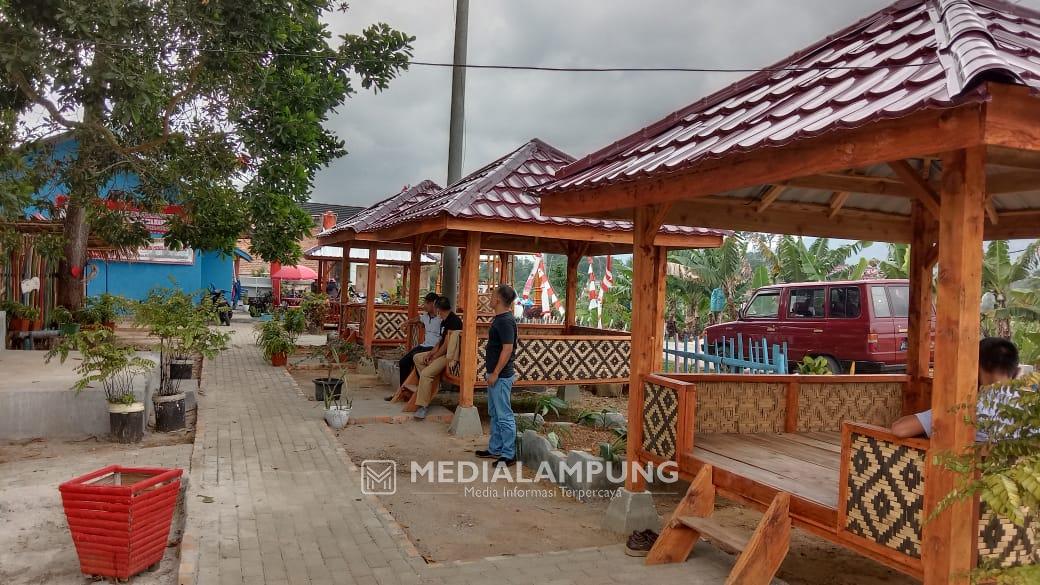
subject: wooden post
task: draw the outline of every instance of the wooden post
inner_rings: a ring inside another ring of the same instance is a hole
[[[964,417],[968,412],[973,418],[977,401],[977,383],[982,250],[986,195],[985,147],[973,147],[944,154],[939,233],[939,265],[935,360],[941,367],[936,368],[932,399],[933,429],[930,449],[935,453],[947,452],[960,453],[975,441],[975,429]],[[954,504],[924,525],[922,548],[924,583],[929,585],[969,583],[977,525],[970,500]],[[928,517],[937,504],[956,486],[958,475],[928,459],[924,517]],[[954,410],[961,405],[969,405],[968,410]]]
[[[566,274],[566,287],[564,304],[565,308],[565,328],[568,332],[576,325],[577,293],[577,271],[581,256],[572,248],[568,253],[567,257]]]
[[[405,271],[407,282],[407,292],[408,316],[409,320],[415,319],[419,314],[420,277],[421,269],[421,244],[420,240],[417,236],[413,242],[409,264]],[[413,325],[409,330],[409,335],[411,338],[411,333],[417,325]],[[417,339],[421,342],[422,338]]]
[[[513,285],[512,274],[512,255],[507,252],[500,252],[499,255],[501,270],[499,277],[499,283]]]
[[[933,265],[931,261],[936,257],[933,253],[938,225],[933,215],[919,202],[913,202],[912,209],[913,234],[910,250],[910,266],[909,270],[910,292],[908,331],[907,372],[910,379],[903,396],[903,415],[926,410],[931,400],[926,391],[931,355],[932,281]]]
[[[318,268],[317,273],[318,292],[325,292],[325,283],[326,279],[324,277],[324,261],[318,260],[317,264]]]
[[[364,322],[364,328],[363,337],[365,350],[367,354],[372,355],[376,325],[375,304],[375,299],[377,291],[377,250],[375,246],[369,247],[369,253],[367,269],[366,298],[366,314]]]
[[[481,366],[477,362],[477,298],[476,289],[479,278],[479,268],[481,237],[481,232],[470,231],[467,235],[467,243],[462,260],[462,270],[460,284],[462,303],[463,317],[462,344],[460,350],[460,390],[459,407],[472,407],[477,368]]]
[[[341,335],[345,334],[346,326],[346,318],[347,306],[350,301],[349,290],[350,260],[350,253],[351,247],[349,242],[342,246],[342,256],[339,285],[340,328]]]
[[[628,417],[627,460],[632,466],[636,465],[638,452],[642,445],[643,379],[661,364],[663,334],[661,318],[664,292],[664,250],[654,245],[654,238],[662,223],[663,211],[659,206],[644,206],[635,209],[632,290],[632,319],[631,330],[632,340],[640,340],[632,345],[630,363],[630,375],[628,405]],[[626,489],[630,492],[641,492],[645,490],[645,480],[631,468],[626,480]]]

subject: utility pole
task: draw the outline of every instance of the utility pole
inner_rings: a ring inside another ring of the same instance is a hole
[[[447,184],[451,185],[461,178],[464,142],[465,98],[469,0],[456,0],[454,47],[450,115]],[[451,301],[453,308],[456,304],[458,289],[458,247],[444,247],[442,255],[443,271],[443,293]]]

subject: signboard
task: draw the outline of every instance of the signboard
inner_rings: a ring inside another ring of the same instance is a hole
[[[137,252],[136,258],[130,259],[132,261],[148,263],[167,264],[190,265],[194,264],[194,257],[195,251],[191,249],[172,250],[167,248],[163,239],[157,238],[147,247],[139,248]]]

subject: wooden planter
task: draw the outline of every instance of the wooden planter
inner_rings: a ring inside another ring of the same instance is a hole
[[[180,488],[181,469],[134,468],[111,465],[59,485],[65,513],[80,562],[81,570],[84,574],[120,579],[127,579],[160,562],[166,549],[172,519]]]

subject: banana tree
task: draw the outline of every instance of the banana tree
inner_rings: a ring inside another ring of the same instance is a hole
[[[1011,323],[1013,317],[1035,321],[1040,319],[1040,310],[1037,306],[1037,302],[1040,297],[1040,279],[1033,274],[1040,266],[1040,241],[1031,242],[1020,255],[1012,259],[1009,242],[1000,240],[990,242],[985,252],[982,268],[983,292],[993,296],[993,309],[984,312],[984,317],[995,325],[995,335],[1011,339]]]

